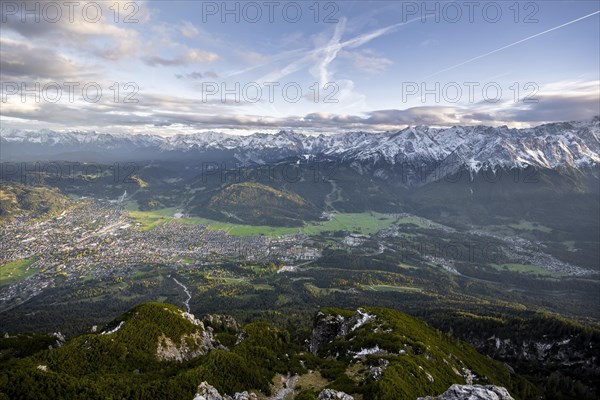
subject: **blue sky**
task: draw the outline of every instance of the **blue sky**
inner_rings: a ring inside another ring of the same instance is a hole
[[[235,2],[163,1],[129,2],[99,1],[74,8],[72,20],[63,5],[60,19],[52,6],[29,1],[25,14],[22,2],[2,1],[1,47],[2,127],[40,128],[159,133],[164,134],[217,130],[244,133],[290,129],[308,132],[327,132],[350,130],[392,130],[419,124],[439,126],[471,124],[530,126],[552,121],[588,119],[599,113],[600,1],[488,2],[448,1],[434,2],[368,1],[318,2]],[[103,91],[97,103],[83,97],[80,88],[91,82]],[[65,81],[79,83],[70,99]],[[40,101],[30,92],[40,85]],[[129,92],[135,103],[123,102]],[[91,21],[99,9],[98,21]],[[30,90],[22,96],[23,85]],[[62,95],[56,102],[58,89]]]

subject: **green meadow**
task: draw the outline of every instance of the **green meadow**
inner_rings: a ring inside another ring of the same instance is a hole
[[[374,234],[396,222],[396,218],[379,213],[373,212],[336,214],[330,220],[317,222],[308,222],[302,227],[280,227],[247,225],[224,222],[199,217],[179,218],[172,218],[177,211],[174,207],[152,211],[129,211],[130,215],[136,222],[141,224],[140,229],[145,230],[150,230],[168,221],[185,224],[206,225],[211,230],[222,230],[233,236],[280,236],[301,233],[308,235],[316,235],[326,232],[342,231],[365,235]]]
[[[379,285],[367,285],[363,286],[364,291],[365,290],[379,291],[386,292],[409,292],[422,293],[423,291],[421,288],[405,286],[401,286],[387,285],[381,284]]]
[[[17,260],[0,266],[0,286],[8,285],[17,282],[26,278],[40,271],[34,268],[28,268],[37,260],[34,256],[33,258]]]

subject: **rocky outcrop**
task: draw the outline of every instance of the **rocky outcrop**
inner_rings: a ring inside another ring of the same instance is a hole
[[[309,348],[311,353],[315,355],[317,354],[320,348],[338,338],[343,337],[347,332],[348,324],[344,317],[340,315],[326,315],[320,312],[317,315],[315,324],[310,341]]]
[[[376,380],[380,380],[383,375],[383,373],[387,368],[389,365],[389,361],[388,361],[384,359],[379,359],[377,365],[373,366],[369,369],[369,376],[368,374],[369,379]]]
[[[245,391],[240,393],[236,393],[232,396],[226,395],[221,395],[215,387],[214,387],[205,381],[198,386],[197,392],[193,400],[258,400],[256,394]],[[354,397],[343,392],[330,389],[325,389],[318,395],[317,400],[354,400]],[[282,398],[278,393],[267,399],[279,399],[288,398],[289,393],[287,393]]]
[[[208,351],[219,348],[223,348],[214,337],[212,327],[205,327],[201,321],[195,318],[193,314],[182,312],[181,315],[193,324],[198,327],[196,331],[192,333],[182,335],[178,340],[162,335],[158,338],[157,351],[157,358],[161,361],[185,361],[207,353]]]
[[[435,397],[430,397],[430,396],[418,398],[417,400],[514,400],[505,388],[496,386],[466,385],[462,385],[454,384],[446,392],[439,396]]]
[[[213,349],[220,348],[216,342],[210,330],[200,330],[196,332],[188,335],[182,335],[178,343],[162,334],[159,338],[157,349],[157,358],[161,361],[186,361],[204,354]]]
[[[354,400],[354,397],[347,394],[343,392],[329,389],[323,389],[318,396],[317,400]]]
[[[338,338],[342,337],[358,328],[375,317],[359,309],[353,316],[348,318],[341,315],[325,314],[322,312],[317,313],[313,330],[309,345],[309,349],[312,354],[316,355],[322,347]]]
[[[294,397],[294,389],[299,378],[299,375],[292,375],[288,373],[288,375],[276,374],[273,380],[272,392],[273,392],[272,396],[267,399],[271,400],[284,400],[289,399]]]
[[[226,395],[221,395],[216,388],[204,381],[198,387],[197,392],[193,400],[257,400],[257,396],[253,393],[249,393],[246,391],[239,393],[235,393],[233,397]]]
[[[247,393],[249,392],[245,391],[240,393],[235,393],[233,397],[233,400],[257,400],[257,398],[256,394],[252,393]]]
[[[56,332],[51,336],[54,336],[56,339],[56,343],[55,341],[54,347],[61,347],[66,341],[66,339],[64,335],[60,332]]]
[[[193,400],[226,400],[223,396],[222,397],[216,388],[204,381],[198,387],[197,392]]]
[[[235,319],[235,318],[229,315],[215,314],[207,314],[202,320],[206,326],[213,327],[217,332],[223,330],[233,332],[238,332],[242,329],[240,325]]]

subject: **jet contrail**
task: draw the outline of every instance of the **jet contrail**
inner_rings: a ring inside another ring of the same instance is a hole
[[[444,72],[448,71],[466,64],[503,50],[521,43],[566,26],[600,13],[600,11],[594,12],[576,19],[552,28],[544,31],[525,38],[497,49],[491,51],[481,55],[477,56],[465,61],[447,68],[441,70],[425,77],[425,79],[429,78]]]
[[[336,49],[338,51],[347,47],[354,48],[362,45],[374,39],[392,32],[405,25],[410,24],[421,19],[421,17],[417,17],[406,21],[398,23],[367,33],[360,35],[343,42],[335,43],[329,43],[324,46],[306,51],[301,49],[286,52],[275,56],[261,64],[252,66],[245,69],[224,74],[227,78],[254,70],[271,64],[276,61],[287,58],[288,56],[300,53],[301,57],[295,60],[282,70],[270,73],[259,79],[260,82],[271,81],[276,81],[287,75],[295,72],[302,68],[305,64],[312,62],[312,58],[322,53],[328,53]]]

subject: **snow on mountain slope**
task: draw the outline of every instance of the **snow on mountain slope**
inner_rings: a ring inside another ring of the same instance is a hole
[[[491,167],[518,167],[533,166],[541,168],[556,168],[562,166],[577,168],[587,165],[600,165],[600,120],[597,116],[592,121],[552,123],[525,129],[512,129],[505,126],[498,127],[476,126],[457,126],[449,128],[411,127],[398,132],[380,133],[354,132],[328,135],[310,136],[282,130],[276,135],[257,133],[247,136],[238,136],[215,132],[209,132],[167,137],[147,134],[122,135],[91,132],[58,132],[49,130],[29,131],[1,128],[0,139],[4,144],[41,145],[49,148],[65,146],[108,151],[124,148],[152,149],[161,152],[179,152],[225,150],[231,150],[240,161],[262,163],[291,156],[324,155],[351,162],[356,161],[374,164],[380,162],[391,164],[406,162],[437,163],[452,158],[475,170]]]

